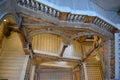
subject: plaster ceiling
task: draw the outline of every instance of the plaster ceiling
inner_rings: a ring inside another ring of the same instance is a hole
[[[120,0],[90,0],[92,1],[98,5],[99,6],[106,10],[113,11],[118,11],[120,8]]]
[[[120,0],[90,0],[91,1],[92,1],[99,6],[106,10],[111,11],[118,11],[120,8]],[[88,2],[89,0],[79,0],[81,1],[77,0],[70,0],[68,3],[67,0],[64,0],[66,1],[62,0],[63,1],[65,1],[63,2],[67,4],[64,4],[58,0],[47,0],[48,2],[52,2],[54,4],[65,6],[65,5],[71,7],[70,3],[71,4],[82,2]],[[39,1],[40,0],[38,0],[38,1]],[[79,4],[78,3],[78,5],[79,5]]]

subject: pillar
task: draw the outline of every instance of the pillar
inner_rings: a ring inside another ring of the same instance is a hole
[[[77,80],[76,74],[77,73],[73,71],[73,80]]]
[[[30,80],[34,80],[35,72],[35,65],[32,65],[31,67],[30,76]]]
[[[85,80],[88,80],[87,70],[86,63],[84,62],[82,63],[84,74],[84,76]]]
[[[111,63],[113,58],[115,54],[114,53],[114,40],[110,39],[108,39],[107,41],[106,39],[105,46],[105,62],[106,60],[105,65],[105,80],[112,80],[112,79],[114,76],[114,74],[112,70],[112,67]],[[114,64],[113,63],[113,65],[114,65]]]

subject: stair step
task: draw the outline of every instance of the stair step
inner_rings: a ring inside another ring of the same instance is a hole
[[[9,52],[3,52],[3,55],[25,55],[18,52],[11,52],[7,51]]]
[[[10,80],[19,80],[19,78],[7,78]]]
[[[0,70],[3,70],[1,69],[6,70],[19,70],[23,67],[18,67],[6,66],[0,66]]]
[[[0,80],[9,80],[6,78],[1,78],[0,76]]]
[[[12,52],[6,51],[8,52],[4,52],[4,53],[0,58],[0,78],[2,78],[10,80],[20,80],[21,73],[23,66],[26,56],[26,55],[21,54],[17,52]]]
[[[21,53],[18,51],[13,50],[15,51],[12,50],[4,50],[3,53]]]
[[[11,50],[5,50],[2,52],[7,53],[21,53],[19,51]]]
[[[11,80],[19,80],[19,77],[12,78],[10,77],[5,78],[7,77],[1,77],[0,80],[4,80],[2,79],[6,80],[4,79]]]
[[[0,74],[0,77],[5,78],[7,78],[9,80],[9,78],[17,78],[21,75],[19,74],[15,74],[17,75],[13,74]]]
[[[9,56],[2,56],[0,59],[0,60],[3,59],[11,60],[12,59],[17,60],[15,59],[20,60],[21,59],[22,61],[25,57],[26,56],[21,57],[17,57]]]
[[[11,70],[13,71],[9,70],[0,70],[0,74],[11,74],[9,75],[14,74],[18,74],[22,71],[18,70]]]
[[[21,63],[22,64],[16,63],[12,64],[14,63],[10,64],[11,63],[3,63],[1,64],[0,65],[1,66],[10,66],[14,67],[14,66],[18,67],[24,65]]]
[[[7,56],[1,56],[0,58],[24,58],[26,57],[22,55],[23,56],[19,56],[17,57],[17,55],[13,56],[15,55],[11,55]]]
[[[26,58],[22,57],[2,57],[1,59],[0,57],[0,62],[8,60],[8,61],[12,60],[10,61],[15,61],[13,60],[18,61],[22,61]]]
[[[0,60],[0,64],[3,63],[23,63],[25,61],[23,60],[16,60],[12,59],[10,60],[4,59],[6,60]]]
[[[20,57],[18,56],[22,57],[24,55],[18,54],[13,54],[15,55],[11,54],[4,54],[1,56],[5,56],[14,57],[18,57],[16,56]]]

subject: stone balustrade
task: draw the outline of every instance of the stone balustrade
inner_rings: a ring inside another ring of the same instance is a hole
[[[24,7],[29,8],[36,11],[41,11],[56,18],[58,18],[60,15],[60,11],[51,7],[44,4],[36,1],[34,0],[16,0],[19,2],[17,3],[21,5],[22,6],[26,6]]]
[[[74,14],[67,12],[62,12],[56,9],[44,4],[39,2],[35,0],[17,0],[17,2],[20,6],[24,6],[25,7],[33,10],[37,12],[38,11],[40,11],[48,15],[51,15],[53,17],[57,18],[57,19],[66,21],[71,22],[76,22],[89,23],[93,24],[97,26],[102,29],[106,30],[112,33],[114,33],[114,31],[118,28],[116,28],[109,23],[96,16],[91,16],[80,14]]]

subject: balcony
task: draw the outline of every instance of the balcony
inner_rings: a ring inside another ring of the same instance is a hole
[[[92,24],[98,27],[103,30],[105,30],[111,33],[114,33],[117,28],[115,28],[117,27],[108,22],[97,16],[93,16],[80,14],[75,14],[68,12],[63,12],[59,10],[49,6],[40,2],[32,0],[18,0],[17,2],[19,6],[20,6],[33,10],[34,12],[38,12],[39,11],[47,15],[55,18],[61,21],[63,21],[73,23],[81,23],[88,24]]]

